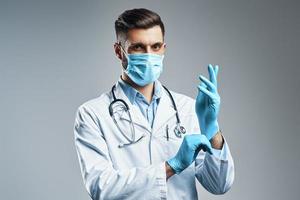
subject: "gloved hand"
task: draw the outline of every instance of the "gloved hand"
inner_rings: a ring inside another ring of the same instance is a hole
[[[195,159],[201,149],[208,152],[212,155],[212,148],[210,143],[206,136],[201,134],[191,134],[189,135],[185,135],[183,139],[182,143],[176,155],[172,158],[167,161],[167,162],[172,169],[173,169],[176,174],[178,174],[190,165]]]
[[[199,77],[202,82],[201,83],[198,87],[198,94],[196,100],[195,107],[197,115],[200,128],[202,134],[206,135],[207,139],[209,140],[219,131],[219,127],[217,119],[220,107],[220,97],[217,90],[217,76],[219,68],[217,64],[214,68],[209,63],[208,68],[210,80],[201,75]]]

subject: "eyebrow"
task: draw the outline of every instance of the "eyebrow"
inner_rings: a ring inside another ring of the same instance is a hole
[[[137,46],[135,45],[147,46],[147,45],[141,42],[135,42],[137,43],[133,43],[129,46]],[[162,42],[156,42],[150,45],[151,46],[160,44],[161,45],[164,43]]]

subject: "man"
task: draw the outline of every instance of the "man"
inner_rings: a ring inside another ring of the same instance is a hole
[[[145,9],[133,9],[123,12],[115,22],[117,41],[114,46],[116,56],[120,59],[122,66],[122,74],[112,90],[82,104],[77,110],[74,130],[76,147],[83,179],[87,190],[93,200],[104,199],[197,199],[195,180],[199,181],[203,187],[213,194],[223,194],[229,190],[234,180],[234,164],[227,143],[221,133],[217,119],[220,105],[220,98],[217,91],[217,82],[218,66],[208,66],[209,80],[203,76],[200,76],[201,83],[198,87],[198,93],[196,101],[189,97],[170,91],[157,80],[162,71],[164,54],[166,47],[164,40],[164,26],[159,15],[152,11]]]

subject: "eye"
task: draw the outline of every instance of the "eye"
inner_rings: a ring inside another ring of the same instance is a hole
[[[133,50],[138,51],[143,49],[141,45],[135,45],[134,47],[133,45]]]
[[[160,50],[160,49],[162,45],[163,44],[157,43],[153,45],[152,48],[152,49],[156,51]]]

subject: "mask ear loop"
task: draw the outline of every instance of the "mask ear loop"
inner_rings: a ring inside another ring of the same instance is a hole
[[[122,50],[125,55],[128,61],[128,55],[125,51],[120,42],[117,44],[120,46],[121,52]]]
[[[121,42],[118,43],[118,44],[121,50],[124,54],[127,60],[127,64],[129,61],[129,57],[127,53],[125,51],[121,44]],[[126,72],[127,70],[127,65],[126,68],[123,66],[124,71]]]

